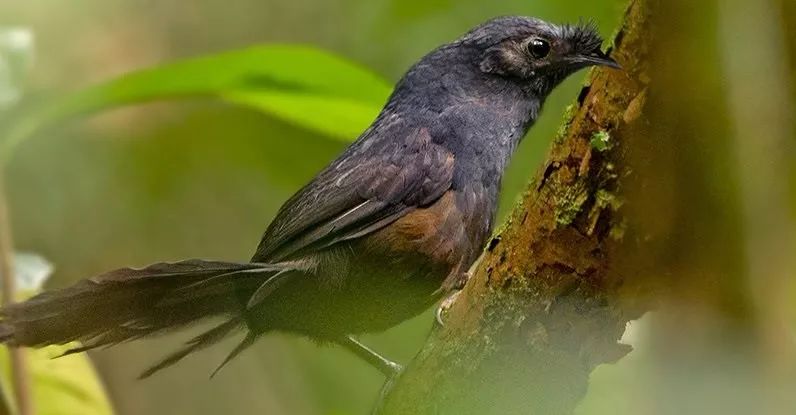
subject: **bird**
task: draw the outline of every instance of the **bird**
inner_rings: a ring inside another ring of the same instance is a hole
[[[601,49],[603,41],[593,23],[555,24],[533,17],[505,16],[486,21],[424,56],[403,75],[376,119],[350,146],[284,203],[265,232],[249,263],[193,259],[115,270],[0,308],[0,342],[17,347],[77,344],[67,355],[165,334],[203,322],[215,324],[142,373],[144,378],[228,337],[238,334],[242,339],[215,372],[263,336],[276,331],[307,337],[322,344],[340,344],[389,377],[399,373],[402,367],[357,340],[361,334],[383,331],[421,313],[464,285],[470,266],[479,258],[494,226],[502,178],[513,152],[539,116],[546,98],[556,86],[573,73],[590,66],[621,67]]]

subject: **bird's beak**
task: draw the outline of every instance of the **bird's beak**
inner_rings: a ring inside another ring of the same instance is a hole
[[[622,69],[618,62],[600,50],[598,50],[589,54],[580,56],[575,60],[580,64],[586,66],[605,66],[616,69]]]

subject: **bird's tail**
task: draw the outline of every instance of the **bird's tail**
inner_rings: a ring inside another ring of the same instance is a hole
[[[42,293],[26,301],[0,309],[0,342],[11,345],[37,347],[79,341],[82,346],[69,352],[78,352],[160,334],[188,326],[209,317],[227,316],[226,322],[188,342],[185,348],[175,353],[145,373],[147,376],[178,361],[189,353],[218,342],[235,329],[245,327],[244,314],[247,308],[247,302],[261,290],[265,281],[285,270],[285,266],[253,263],[246,264],[195,260],[173,263],[159,263],[140,269],[123,268],[81,281],[68,288]]]

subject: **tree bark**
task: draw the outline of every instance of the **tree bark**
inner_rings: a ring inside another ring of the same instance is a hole
[[[426,345],[385,396],[379,414],[570,414],[586,392],[590,373],[598,365],[618,360],[631,349],[619,343],[628,321],[637,318],[650,307],[649,294],[655,290],[646,274],[648,237],[640,232],[624,202],[628,189],[643,186],[634,171],[631,149],[647,135],[648,122],[644,111],[649,81],[650,1],[636,0],[629,5],[623,23],[614,40],[612,55],[625,70],[595,69],[570,111],[543,167],[501,231],[492,240],[466,286],[445,315],[445,327],[433,331]]]

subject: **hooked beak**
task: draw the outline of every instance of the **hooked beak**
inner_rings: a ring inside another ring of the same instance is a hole
[[[600,50],[596,51],[586,55],[582,55],[576,58],[576,62],[584,66],[605,66],[616,69],[622,69],[618,62]]]

